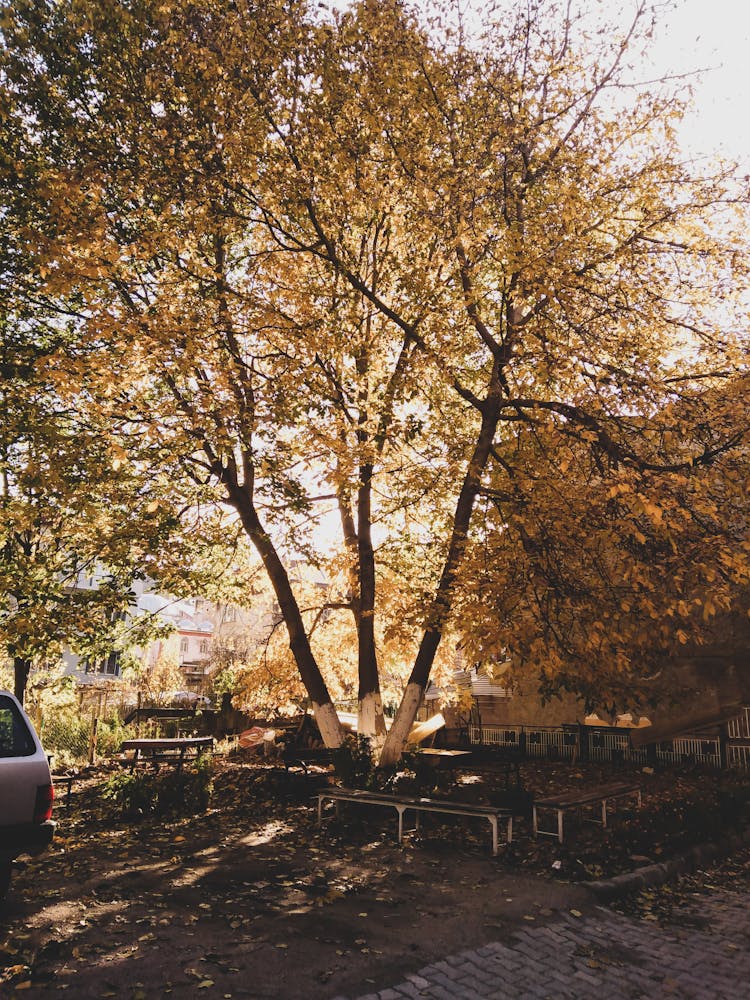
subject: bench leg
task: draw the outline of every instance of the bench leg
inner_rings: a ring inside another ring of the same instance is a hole
[[[513,839],[513,817],[509,815],[507,822],[507,831],[506,835],[508,844],[511,844]]]
[[[602,818],[601,823],[602,821],[602,827],[606,829],[607,825],[607,802],[606,798],[602,800],[602,806],[601,810]]]
[[[493,851],[493,855],[497,855],[498,851],[498,836],[497,817],[493,816],[489,816],[488,819],[490,823],[492,829]]]
[[[538,827],[537,808],[535,804],[533,807],[533,814],[532,818],[533,826],[533,834],[536,839],[538,832]]]
[[[318,797],[318,826],[320,827],[322,824],[322,806],[323,800],[325,796],[321,794]]]
[[[563,844],[563,817],[564,813],[562,809],[558,809],[557,813],[558,819],[558,837],[559,843]]]
[[[403,836],[403,816],[406,807],[396,805],[395,807],[398,813],[398,843],[401,844]]]

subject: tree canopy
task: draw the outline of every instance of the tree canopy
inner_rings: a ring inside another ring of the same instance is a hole
[[[321,510],[336,511],[341,537],[334,564],[357,645],[361,728],[383,738],[380,634],[409,636],[414,662],[381,758],[388,764],[399,755],[446,632],[482,634],[474,650],[505,648],[539,664],[545,685],[564,684],[611,697],[638,683],[647,661],[626,651],[643,633],[643,615],[659,623],[659,635],[711,617],[711,572],[730,586],[748,574],[747,525],[721,530],[746,476],[746,193],[729,166],[683,163],[673,133],[684,105],[668,81],[639,85],[628,56],[647,43],[652,13],[643,2],[626,31],[593,30],[571,5],[539,0],[512,13],[487,10],[481,25],[461,20],[458,6],[432,6],[426,15],[396,0],[367,0],[329,16],[301,2],[229,0],[21,3],[3,7],[3,172],[21,180],[10,211],[24,247],[22,277],[12,294],[67,321],[78,349],[55,356],[56,379],[96,414],[119,461],[216,490],[217,499],[232,508],[269,574],[295,661],[327,744],[337,744],[341,732],[290,574],[290,556],[329,567],[330,540],[319,527]],[[700,568],[648,604],[649,583],[658,583],[651,553],[672,551],[677,562],[700,548]],[[615,582],[621,613],[612,629],[594,602]],[[703,613],[675,611],[680,599]]]

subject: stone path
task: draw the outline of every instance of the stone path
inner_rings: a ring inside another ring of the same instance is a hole
[[[664,928],[650,921],[632,919],[599,906],[584,914],[563,913],[544,926],[524,927],[506,941],[452,955],[419,970],[394,987],[361,996],[357,1000],[403,1000],[407,998],[428,998],[432,1000],[590,1000],[632,1000],[636,998],[688,1000],[750,1000],[750,913],[745,892],[723,890],[694,897],[673,915],[674,923]]]

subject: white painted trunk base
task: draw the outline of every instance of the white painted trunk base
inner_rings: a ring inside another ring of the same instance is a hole
[[[325,748],[335,748],[341,745],[344,734],[334,706],[329,702],[322,705],[313,702],[313,714],[321,734]]]
[[[415,719],[422,700],[424,690],[422,686],[413,682],[407,685],[395,718],[386,738],[380,758],[380,766],[392,766],[398,762],[405,747],[407,738]]]
[[[358,704],[358,734],[368,737],[384,737],[386,732],[385,721],[381,696],[379,692],[369,692]]]

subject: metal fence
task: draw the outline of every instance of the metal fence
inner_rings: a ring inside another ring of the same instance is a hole
[[[668,763],[689,763],[696,762],[715,767],[721,767],[721,756],[720,743],[718,739],[706,739],[696,736],[687,736],[663,743],[657,744],[656,755],[658,760]]]
[[[727,749],[727,763],[728,767],[740,770],[750,771],[750,745],[730,745]]]
[[[728,738],[733,739],[750,740],[750,707],[746,706],[738,717],[729,721],[728,726]]]
[[[469,728],[469,738],[471,743],[476,745],[493,746],[514,749],[518,749],[523,727],[519,726],[509,726],[505,727],[495,726],[483,726],[471,724]]]
[[[527,756],[560,759],[572,759],[576,757],[579,744],[577,730],[558,727],[490,726],[473,725],[469,725],[469,738],[471,743],[475,745],[494,746],[518,750]]]
[[[529,756],[545,757],[555,759],[571,759],[575,758],[578,741],[576,733],[562,729],[540,728],[528,730],[526,734],[526,751]]]
[[[469,740],[472,745],[517,749],[523,756],[553,759],[580,759],[601,762],[629,762],[639,764],[658,762],[668,764],[695,763],[718,768],[722,766],[721,742],[718,737],[707,738],[697,735],[689,735],[661,742],[649,751],[645,748],[636,749],[631,746],[629,730],[586,726],[507,726],[471,724],[469,728]],[[745,707],[738,718],[729,723],[726,750],[726,767],[750,771],[750,707]]]
[[[596,729],[587,727],[588,731],[584,735],[584,739],[588,739],[588,759],[602,762],[611,761],[626,761],[636,763],[647,763],[648,755],[645,749],[634,749],[630,743],[629,731],[609,729]]]

